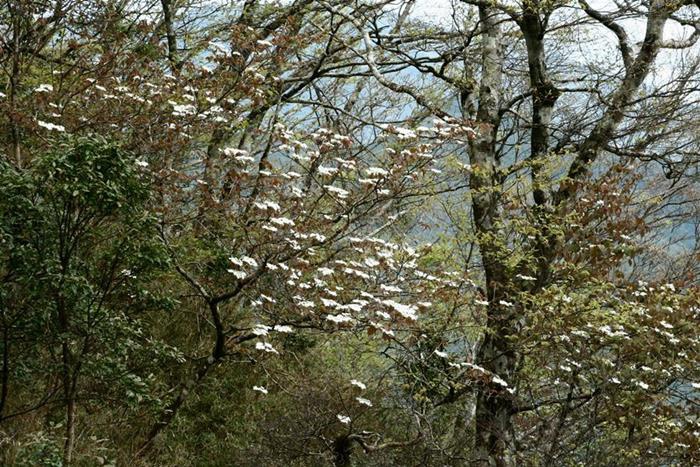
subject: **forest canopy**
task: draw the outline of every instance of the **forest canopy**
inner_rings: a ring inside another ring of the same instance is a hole
[[[0,2],[0,458],[2,465],[438,466],[697,465],[700,459],[700,0],[593,1],[543,0],[5,0]]]

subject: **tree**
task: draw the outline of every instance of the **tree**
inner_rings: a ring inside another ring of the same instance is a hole
[[[37,157],[26,170],[19,171],[5,164],[2,171],[3,292],[2,296],[3,342],[2,421],[9,420],[43,407],[63,406],[65,431],[64,464],[71,464],[75,441],[77,406],[80,400],[100,399],[109,393],[108,384],[120,383],[135,399],[146,387],[127,362],[140,352],[150,352],[139,337],[138,312],[150,301],[139,284],[165,261],[159,245],[153,242],[154,219],[145,208],[149,193],[147,178],[128,155],[103,141],[83,139],[53,143],[55,152]],[[42,388],[43,378],[49,382]]]
[[[515,339],[533,318],[534,311],[516,299],[524,293],[539,295],[557,284],[567,236],[563,234],[565,218],[576,215],[577,197],[588,178],[610,167],[601,161],[603,153],[618,155],[626,160],[650,160],[665,167],[668,178],[677,178],[697,161],[684,150],[697,144],[692,135],[676,138],[683,124],[679,118],[685,107],[669,103],[690,102],[693,90],[688,81],[697,64],[696,57],[663,84],[651,84],[652,67],[661,50],[691,47],[697,39],[695,32],[686,40],[664,40],[664,27],[668,21],[698,27],[691,2],[652,2],[621,6],[610,14],[598,11],[581,1],[581,14],[563,15],[564,2],[527,2],[520,4],[464,1],[465,9],[453,8],[453,27],[442,34],[425,34],[421,25],[403,36],[384,35],[378,18],[354,23],[365,35],[364,50],[357,50],[379,84],[404,94],[435,115],[441,98],[429,98],[419,86],[397,85],[391,67],[398,61],[441,83],[460,105],[450,107],[480,126],[476,137],[463,150],[471,165],[470,204],[484,275],[485,293],[489,301],[485,332],[477,361],[487,369],[518,386],[524,353]],[[518,443],[512,416],[520,411],[509,394],[477,391],[475,455],[484,463],[510,464]],[[568,51],[547,40],[554,35],[566,40],[566,32],[589,29],[590,20],[610,30],[619,42],[618,67],[597,72],[589,66],[587,76],[577,74],[577,66],[558,54]],[[637,17],[646,24],[644,36],[636,51],[625,28],[616,21],[623,16]],[[507,205],[518,202],[518,215],[528,219],[528,230],[520,232]],[[562,424],[568,417],[570,401],[560,410]],[[643,123],[656,119],[661,131],[654,131]],[[521,199],[513,200],[508,186],[516,186]],[[505,38],[516,38],[515,46],[508,47]],[[392,66],[378,66],[379,56]],[[610,86],[600,86],[614,72]],[[527,74],[523,77],[521,63],[527,63]],[[575,95],[591,95],[587,103]],[[515,262],[511,250],[522,253]],[[414,50],[435,51],[417,55]],[[555,454],[545,453],[552,463]],[[471,15],[471,4],[479,16]]]
[[[242,463],[262,454],[271,462],[515,465],[519,464],[608,463],[691,463],[697,460],[698,296],[696,85],[697,2],[618,2],[605,8],[585,2],[454,1],[443,17],[431,18],[424,2],[305,1],[279,2],[130,1],[111,3],[79,0],[68,2],[9,2],[0,15],[4,54],[0,57],[4,196],[2,202],[2,387],[0,413],[5,436],[20,439],[9,455],[49,463],[59,451],[65,465],[89,459],[102,462],[192,464],[203,447],[212,463],[229,463],[233,445]],[[60,436],[50,423],[62,420]]]

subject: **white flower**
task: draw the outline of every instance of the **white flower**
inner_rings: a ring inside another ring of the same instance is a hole
[[[362,178],[358,179],[358,181],[360,184],[367,185],[375,185],[377,184],[379,180],[378,179],[366,178]]]
[[[321,301],[324,306],[329,307],[336,308],[340,307],[340,304],[336,301],[331,299],[321,298]],[[336,295],[338,294],[330,290],[326,290],[326,292],[330,293],[332,295]]]
[[[271,222],[277,225],[282,226],[288,225],[290,226],[294,226],[295,224],[292,220],[285,217],[279,217],[275,218],[271,218],[270,221]]]
[[[263,394],[268,394],[268,390],[265,387],[261,386],[253,386],[253,390],[256,391],[260,392]]]
[[[365,405],[369,407],[372,407],[372,402],[368,399],[361,397],[356,397],[357,402],[363,405]]]
[[[48,93],[53,91],[54,89],[52,85],[50,84],[42,84],[36,88],[35,91],[35,92],[44,93]]]
[[[136,160],[135,163],[137,166],[145,168],[149,166],[148,162],[147,162],[143,160]]]
[[[251,266],[257,268],[258,266],[258,264],[256,260],[250,257],[246,256],[242,256],[241,259],[244,263],[246,263]]]
[[[344,271],[345,273],[355,275],[364,279],[370,279],[369,275],[361,271],[355,269],[349,268],[345,268]]]
[[[327,320],[340,324],[340,323],[349,322],[353,320],[353,319],[350,315],[346,313],[341,313],[343,314],[335,315],[327,315],[326,318]]]
[[[318,233],[313,232],[307,235],[309,236],[309,237],[319,242],[325,242],[327,238],[327,237],[323,235]]]
[[[378,310],[378,311],[375,312],[377,316],[381,317],[383,319],[387,320],[391,320],[391,315],[383,311]]]
[[[394,128],[394,131],[397,135],[398,139],[402,140],[405,139],[409,139],[414,138],[416,137],[416,133],[411,130],[402,128]]]
[[[508,387],[508,385],[506,381],[501,378],[497,375],[492,375],[492,381],[495,383],[500,385],[504,387]]]
[[[511,302],[509,302],[505,300],[499,300],[499,304],[506,307],[512,307],[515,305]]]
[[[364,390],[366,389],[366,385],[362,382],[358,380],[354,379],[353,378],[350,382],[350,384],[357,387],[362,390]]]
[[[271,201],[268,200],[260,202],[255,202],[254,205],[259,209],[264,210],[271,209],[274,211],[280,211],[281,207],[278,203]]]
[[[222,152],[227,156],[244,156],[248,155],[248,151],[236,148],[229,147],[225,147]]]
[[[291,333],[293,332],[293,328],[291,326],[285,325],[275,325],[273,328],[273,330],[278,332],[285,333]]]
[[[575,329],[577,330],[572,330],[570,333],[573,335],[584,338],[589,338],[590,336],[586,331]]]
[[[247,276],[247,274],[243,271],[236,270],[232,269],[229,269],[226,271],[234,275],[236,278],[241,280],[246,278]]]
[[[257,342],[255,346],[256,350],[262,350],[266,352],[279,354],[277,353],[280,353],[270,344],[266,342]]]
[[[338,172],[338,168],[330,167],[320,166],[319,165],[318,170],[319,175],[326,176],[330,176]]]
[[[448,354],[445,352],[440,351],[436,350],[433,352],[438,356],[442,358],[448,358]]]
[[[45,122],[37,119],[37,123],[39,126],[51,131],[65,132],[65,127],[61,125],[54,124],[49,122]]]
[[[376,167],[369,167],[369,168],[365,170],[366,175],[370,177],[379,176],[384,176],[389,175],[388,171],[382,168]]]
[[[609,325],[606,325],[599,327],[598,330],[610,337],[627,337],[627,333],[624,331],[620,329],[621,330],[613,331],[612,329]]]
[[[190,104],[179,105],[177,104],[172,104],[173,108],[173,116],[179,116],[196,115],[197,111],[195,106]]]
[[[417,320],[417,311],[414,307],[396,302],[392,300],[384,300],[382,303],[391,307],[402,316],[411,320]]]
[[[334,270],[326,267],[322,267],[318,269],[318,271],[321,275],[326,276],[333,274]]]
[[[361,304],[355,303],[348,303],[350,304],[343,305],[338,308],[342,310],[347,310],[351,311],[358,312],[362,311],[363,306]]]
[[[351,418],[347,416],[339,414],[338,413],[337,417],[340,422],[344,424],[350,424],[351,420]]]
[[[234,159],[245,164],[245,163],[254,162],[255,160],[253,157],[249,156],[239,155],[241,156],[235,156]]]
[[[256,336],[263,336],[267,335],[270,329],[270,327],[268,326],[259,324],[254,327],[252,331]]]
[[[350,193],[342,188],[336,187],[332,185],[324,185],[324,188],[328,191],[337,195],[340,199],[346,198],[348,197]]]

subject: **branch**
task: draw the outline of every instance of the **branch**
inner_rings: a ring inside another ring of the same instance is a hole
[[[210,295],[202,285],[184,269],[180,266],[176,259],[176,255],[172,248],[169,244],[161,227],[159,230],[159,235],[164,245],[168,251],[173,262],[176,270],[197,292],[201,297],[207,301],[210,299]]]
[[[664,27],[670,12],[662,2],[655,2],[648,14],[645,36],[642,47],[620,85],[613,94],[608,108],[588,136],[578,147],[578,154],[568,170],[567,179],[562,182],[554,197],[554,203],[558,205],[572,197],[577,190],[575,182],[587,173],[589,166],[597,157],[600,151],[613,139],[615,131],[625,116],[625,110],[630,104],[634,96],[647,76],[660,49]]]
[[[462,3],[479,7],[489,8],[493,8],[497,9],[506,14],[512,19],[517,22],[520,18],[520,13],[514,6],[501,2],[494,0],[461,0]]]
[[[378,68],[374,59],[373,48],[369,33],[357,21],[354,17],[335,8],[324,1],[318,2],[324,6],[327,10],[342,17],[351,22],[362,36],[362,40],[365,48],[365,55],[359,52],[349,45],[345,45],[350,50],[367,65],[373,77],[383,86],[395,92],[408,95],[414,99],[418,104],[430,110],[433,114],[442,118],[453,118],[449,114],[434,106],[415,90],[408,86],[398,84],[385,78]]]
[[[378,433],[363,431],[363,432],[349,435],[347,439],[351,441],[356,441],[366,453],[387,449],[405,447],[413,445],[419,442],[422,439],[423,435],[420,431],[414,439],[406,441],[390,441],[379,444],[377,443],[373,444],[369,444],[366,439],[370,437],[380,437]]]
[[[515,414],[538,409],[542,407],[570,402],[575,400],[588,401],[599,394],[601,390],[597,389],[591,393],[584,394],[577,396],[566,397],[553,399],[544,400],[527,405],[514,405],[512,411],[513,414]]]
[[[700,22],[696,21],[690,21],[672,14],[670,18],[683,26],[691,27],[694,29],[692,34],[686,39],[678,40],[663,41],[661,45],[662,48],[671,49],[682,49],[691,47],[696,44],[700,36]],[[700,9],[700,4],[698,6]]]
[[[600,23],[614,33],[617,37],[619,42],[619,46],[626,71],[632,67],[633,59],[629,43],[629,39],[624,28],[618,24],[609,16],[605,15],[599,11],[594,9],[584,0],[579,0],[579,3],[586,14]]]

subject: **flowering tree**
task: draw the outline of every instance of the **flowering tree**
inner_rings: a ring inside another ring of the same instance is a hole
[[[200,419],[194,408],[208,400],[241,414],[221,393],[251,405],[244,428],[227,418],[221,428],[249,458],[264,454],[270,463],[317,461],[349,466],[364,451],[362,462],[493,465],[582,463],[587,464],[692,463],[698,460],[698,362],[697,135],[692,131],[698,59],[690,48],[698,38],[697,2],[627,2],[608,12],[585,3],[461,1],[450,6],[450,24],[430,20],[421,2],[234,1],[12,2],[0,13],[2,139],[2,386],[0,408],[3,436],[19,438],[6,461],[185,463],[197,461],[186,424]],[[608,56],[591,41],[581,57],[579,36],[607,31],[620,47]],[[664,36],[666,23],[693,30],[685,37]],[[634,46],[635,29],[622,19],[644,26],[643,40]],[[654,70],[666,60],[679,64],[670,74]],[[166,457],[187,448],[188,458]]]
[[[637,202],[637,218],[630,211],[634,201],[619,194],[638,191],[642,182],[627,182],[613,174],[617,164],[603,154],[623,157],[622,168],[631,160],[652,161],[671,179],[679,177],[697,160],[684,149],[697,146],[697,141],[682,130],[681,107],[668,106],[671,93],[678,103],[693,101],[685,86],[698,61],[696,56],[665,82],[652,71],[656,58],[666,49],[681,50],[694,44],[698,35],[675,39],[664,38],[664,27],[668,22],[697,27],[694,2],[646,2],[616,6],[612,12],[600,11],[581,1],[579,11],[566,15],[564,2],[527,2],[520,4],[463,1],[463,7],[453,6],[453,22],[436,34],[426,34],[419,23],[401,35],[384,34],[377,19],[353,23],[366,39],[355,50],[379,85],[405,96],[430,113],[443,114],[441,99],[423,89],[419,82],[403,84],[408,78],[391,69],[396,60],[421,73],[456,99],[455,112],[477,121],[477,136],[459,149],[471,163],[469,203],[473,222],[469,233],[479,248],[488,306],[477,362],[518,389],[516,393],[530,400],[523,404],[508,391],[497,393],[477,390],[475,458],[485,464],[508,465],[522,456],[541,456],[544,463],[555,463],[563,454],[581,460],[575,448],[582,432],[565,433],[574,410],[611,398],[599,384],[581,391],[574,363],[554,365],[548,352],[540,355],[555,372],[564,371],[569,377],[549,375],[530,384],[527,363],[534,353],[546,348],[547,333],[534,332],[528,345],[520,341],[531,327],[540,325],[542,314],[557,313],[556,324],[568,323],[563,307],[554,308],[553,302],[574,300],[568,293],[579,286],[600,317],[613,322],[594,327],[604,340],[628,337],[615,315],[634,322],[628,311],[643,304],[625,301],[623,291],[613,293],[615,300],[593,301],[593,276],[604,278],[606,292],[629,288],[630,273],[615,261],[639,254],[620,244],[637,243],[654,220],[653,209],[643,201]],[[596,24],[611,32],[620,50],[610,58],[621,63],[598,74],[593,50],[577,62],[562,31],[600,31]],[[541,406],[549,406],[546,413],[558,413],[558,422],[536,424],[526,416],[522,430],[516,429],[523,408],[542,416]],[[658,205],[684,204],[695,195],[686,181],[683,189],[655,200]],[[676,400],[671,392],[688,384],[687,377],[667,377],[674,383],[660,384],[653,391],[665,400]],[[632,46],[632,31],[616,21],[624,16],[636,17],[644,32],[641,43]],[[546,449],[538,441],[531,452],[525,442],[533,422],[536,435],[551,439]],[[553,390],[551,397],[537,395],[533,390],[553,383],[567,385],[569,391]],[[697,318],[692,303],[684,300],[679,314],[692,321]],[[695,276],[679,274],[673,278],[687,285]],[[691,224],[694,213],[691,209],[677,219]],[[617,222],[637,224],[633,235]],[[614,77],[608,86],[598,86],[608,72]],[[645,125],[650,120],[664,126],[662,132]],[[336,15],[345,16],[347,11],[327,5]],[[585,347],[597,338],[585,331]],[[651,368],[633,360],[623,366]],[[566,271],[583,267],[584,275],[578,276]],[[574,316],[587,316],[578,304]],[[515,45],[508,45],[505,37],[516,37]],[[574,444],[562,449],[562,437]],[[572,353],[582,352],[572,341]],[[586,186],[592,194],[581,196]],[[604,198],[615,192],[612,202]],[[692,288],[684,293],[694,298]],[[553,293],[564,294],[552,301]],[[626,442],[636,439],[633,432]],[[643,310],[640,316],[653,316]]]

